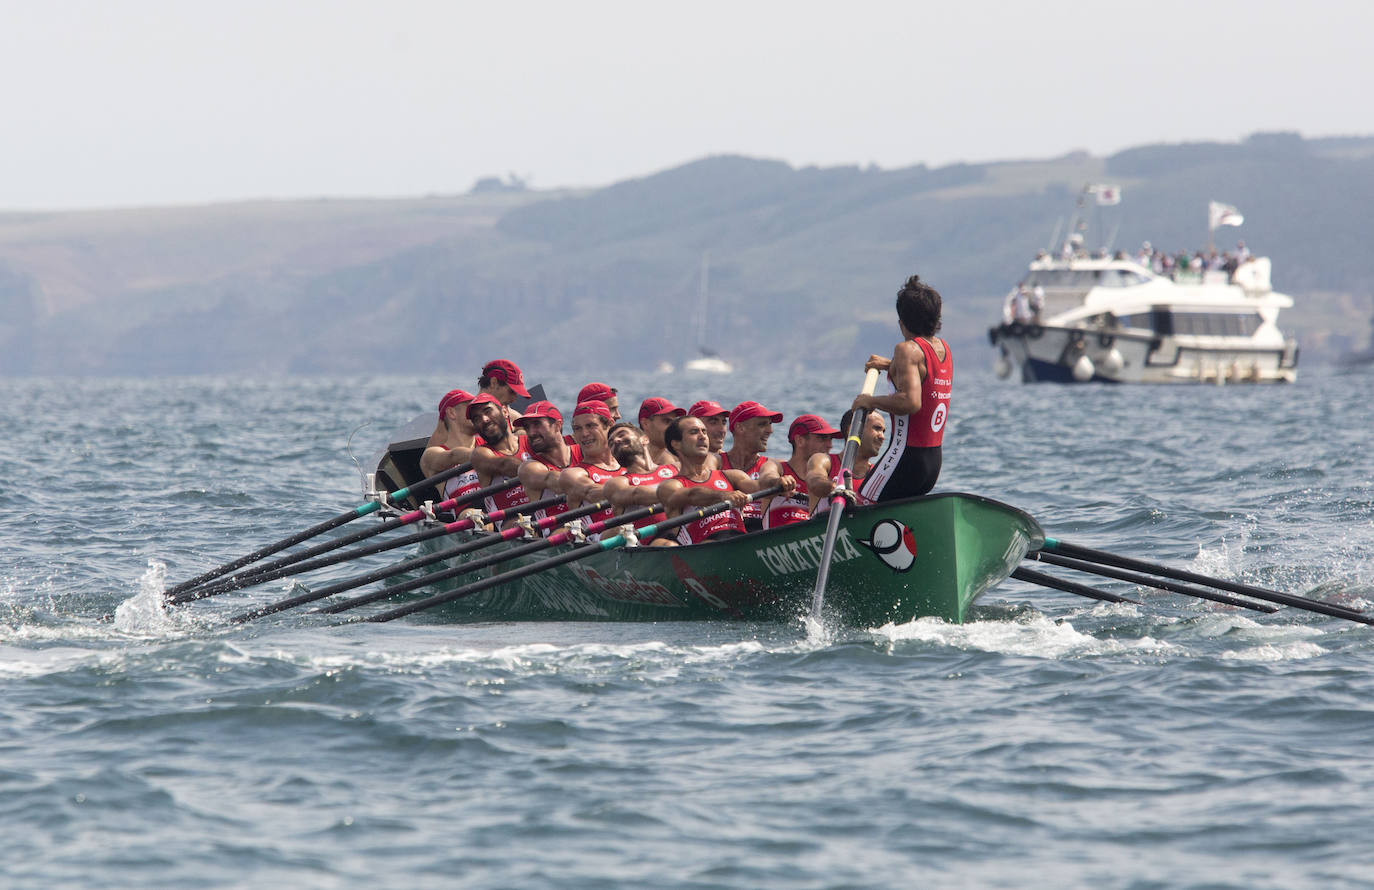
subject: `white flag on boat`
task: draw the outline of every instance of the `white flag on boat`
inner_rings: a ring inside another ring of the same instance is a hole
[[[1233,226],[1239,226],[1243,224],[1244,216],[1233,206],[1213,201],[1209,205],[1209,227],[1214,230],[1220,226],[1226,225]]]
[[[1121,190],[1119,186],[1114,184],[1094,184],[1089,186],[1088,190],[1096,196],[1096,203],[1100,206],[1107,206],[1119,204],[1121,199]]]

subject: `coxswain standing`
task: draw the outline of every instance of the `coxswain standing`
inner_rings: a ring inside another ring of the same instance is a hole
[[[469,461],[473,448],[482,442],[466,415],[466,406],[475,397],[466,391],[455,389],[446,394],[439,404],[439,426],[436,430],[437,443],[427,446],[420,458],[419,465],[422,475],[426,478]],[[469,470],[444,482],[441,492],[443,500],[462,496],[477,489],[480,485],[476,469]]]
[[[811,508],[806,481],[809,463],[813,456],[828,454],[833,439],[844,435],[839,430],[829,426],[823,418],[814,414],[802,414],[789,425],[788,438],[792,446],[792,456],[779,464],[781,477],[794,480],[795,490],[788,496],[773,496],[764,512],[764,528],[773,528],[805,521],[811,518]]]
[[[557,485],[558,490],[566,495],[567,508],[571,509],[604,499],[604,487],[608,480],[623,475],[625,471],[611,454],[608,433],[613,423],[610,409],[598,399],[579,403],[574,410],[572,424],[572,435],[581,453],[581,458],[561,473]],[[614,514],[610,507],[588,516],[589,523],[611,519]]]
[[[947,342],[935,336],[941,325],[942,300],[940,294],[913,274],[898,293],[896,303],[899,327],[903,340],[895,346],[892,358],[872,355],[864,367],[887,372],[893,392],[883,396],[861,394],[851,403],[853,408],[885,411],[891,415],[891,436],[886,447],[869,472],[858,494],[875,503],[924,494],[933,489],[942,465],[941,445],[948,414],[952,383],[952,355]]]
[[[775,481],[780,474],[777,463],[764,455],[774,424],[782,421],[784,415],[766,408],[756,401],[743,401],[730,410],[727,427],[732,435],[732,448],[720,453],[720,468],[740,470],[753,479],[760,480],[766,475]],[[746,531],[757,531],[763,528],[763,503],[752,500],[743,510]]]
[[[657,465],[668,464],[678,466],[677,460],[666,447],[664,440],[665,430],[673,421],[686,415],[686,411],[673,405],[667,398],[651,397],[643,400],[638,413],[638,421],[648,440],[650,460]]]
[[[671,423],[665,431],[665,445],[679,460],[679,474],[658,486],[657,494],[669,519],[676,517],[693,507],[708,506],[726,499],[732,507],[678,527],[678,541],[682,544],[695,544],[745,534],[745,528],[740,510],[748,501],[748,495],[761,489],[760,483],[739,470],[723,470],[713,467],[706,427],[700,418],[683,417]],[[795,489],[795,480],[783,478],[781,482],[784,495],[790,495]]]
[[[581,447],[566,443],[563,433],[563,416],[551,402],[540,400],[530,404],[522,415],[514,419],[514,424],[523,431],[528,442],[531,458],[518,468],[521,485],[530,500],[538,500],[562,493],[557,484],[561,473],[581,458]],[[566,500],[559,504],[540,509],[535,515],[538,519],[559,515],[568,509]]]
[[[517,436],[508,423],[504,405],[494,396],[488,393],[477,395],[467,406],[467,416],[484,442],[473,449],[471,460],[479,475],[480,487],[486,487],[498,482],[517,477],[522,464],[531,458],[528,440],[523,436]],[[486,512],[515,507],[529,502],[525,491],[520,485],[486,497],[484,503]]]
[[[829,497],[837,487],[843,483],[841,461],[842,455],[837,453],[819,453],[812,456],[807,464],[806,485],[810,498],[809,502],[813,516],[829,510]],[[849,489],[856,492],[861,486],[870,468],[872,459],[880,453],[886,436],[886,423],[880,411],[869,411],[860,432],[851,474]],[[851,408],[845,412],[840,425],[842,431],[848,431],[855,409]],[[855,494],[859,503],[866,503]]]

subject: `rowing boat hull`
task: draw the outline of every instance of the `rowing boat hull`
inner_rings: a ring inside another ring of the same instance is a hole
[[[644,547],[612,549],[464,597],[424,613],[448,621],[499,620],[790,620],[808,613],[826,523],[820,519],[727,540],[688,547]],[[1016,508],[973,494],[945,493],[845,510],[826,594],[826,616],[854,626],[871,627],[929,617],[962,623],[977,597],[1007,576],[1029,551],[1043,544],[1043,531],[1033,518]],[[452,590],[492,574],[490,569],[435,584],[439,590]],[[546,553],[501,563],[497,573],[539,561]],[[425,543],[433,549],[453,544],[452,538],[443,544]]]

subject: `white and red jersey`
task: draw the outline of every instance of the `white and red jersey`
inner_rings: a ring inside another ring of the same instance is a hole
[[[489,513],[499,509],[504,510],[520,506],[529,502],[529,498],[523,486],[517,485],[511,488],[486,497],[484,501],[485,511]],[[515,452],[507,453],[492,450],[499,455],[506,457],[515,457],[522,462],[530,460],[533,456],[526,437],[522,435],[518,438]],[[493,476],[489,484],[495,484],[513,477],[499,475]]]
[[[576,465],[582,458],[580,445],[573,444],[569,445],[570,453],[569,464],[560,467],[545,455],[541,454],[535,454],[530,458],[541,463],[552,471],[560,472],[568,467]],[[536,511],[534,515],[535,520],[554,517],[566,512],[569,508],[566,501]]]
[[[645,486],[656,487],[662,483],[674,478],[677,474],[677,468],[668,464],[664,464],[647,473],[639,473],[628,471],[623,472],[625,479],[633,486]],[[651,524],[655,524],[662,521],[666,518],[665,514],[660,512],[651,515],[635,522],[633,527],[637,529]]]
[[[583,469],[588,475],[594,485],[603,485],[610,479],[619,476],[626,475],[625,469],[620,467],[612,470],[583,459],[574,465]],[[614,516],[614,510],[611,506],[588,516],[587,523],[612,520]]]
[[[732,467],[727,451],[722,451],[719,455],[721,470],[736,469],[742,471],[752,479],[758,480],[768,457],[759,453],[748,468],[744,467]],[[754,520],[763,521],[763,501],[751,501],[744,508],[742,514],[746,521]]]
[[[952,352],[947,342],[941,341],[946,349],[944,362],[939,361],[932,346],[923,338],[913,337],[914,341],[921,350],[925,359],[926,377],[921,383],[921,406],[918,412],[904,418],[907,422],[905,443],[907,447],[933,447],[942,445],[943,432],[946,425],[952,388]],[[894,417],[894,428],[898,423],[900,418]]]
[[[480,485],[478,474],[475,469],[469,469],[463,473],[445,481],[442,492],[442,500],[454,498],[460,498],[478,489]],[[485,444],[483,439],[479,436],[474,438],[472,448],[474,449]],[[452,449],[444,445],[440,445],[446,451],[451,451]]]
[[[732,508],[710,515],[678,527],[677,531],[679,543],[684,545],[702,543],[719,533],[725,531],[734,531],[744,533],[745,529],[741,513]],[[722,500],[733,488],[723,470],[717,469],[712,471],[705,480],[698,482],[681,475],[674,476],[675,480],[690,488],[702,487],[711,489],[720,493]]]
[[[780,463],[781,475],[784,478],[790,477],[796,481],[796,491],[790,496],[779,496],[772,498],[762,524],[765,529],[774,528],[805,521],[811,518],[808,490],[803,476],[797,474],[786,460]]]

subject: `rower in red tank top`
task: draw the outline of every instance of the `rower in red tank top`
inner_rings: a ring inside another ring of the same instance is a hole
[[[728,501],[731,507],[679,527],[678,534],[679,542],[695,544],[744,533],[743,519],[738,511],[748,500],[748,493],[759,490],[762,486],[738,470],[713,469],[709,437],[705,424],[700,418],[685,417],[675,420],[664,432],[665,447],[679,460],[680,467],[678,475],[659,486],[657,493],[669,520],[694,508]],[[783,496],[789,495],[796,489],[793,480],[783,479]]]
[[[517,437],[508,424],[503,405],[493,396],[483,394],[478,396],[468,405],[467,412],[469,418],[485,441],[484,445],[474,448],[471,460],[479,475],[479,483],[483,487],[518,476],[521,466],[532,457],[528,440],[523,436]],[[529,502],[523,487],[516,486],[486,498],[484,502],[486,512],[515,507]]]
[[[631,508],[652,506],[658,503],[657,492],[659,484],[675,478],[679,468],[668,464],[654,466],[648,455],[648,439],[640,428],[627,422],[618,422],[611,427],[607,437],[612,456],[624,469],[623,475],[607,480],[604,486],[605,496],[611,500],[616,516]],[[665,517],[661,511],[635,522],[634,527],[639,528],[662,521]],[[654,544],[673,543],[671,536],[667,542],[655,540]]]
[[[428,477],[470,461],[472,449],[483,442],[466,417],[466,406],[475,397],[462,390],[451,390],[441,399],[438,409],[438,424],[429,444],[420,457],[419,466],[422,476]],[[447,500],[478,488],[476,471],[471,470],[445,481],[440,492],[440,500]]]
[[[855,492],[852,501],[859,504],[870,503],[859,492],[870,469],[872,460],[882,451],[886,433],[886,425],[883,413],[871,410],[867,415],[858,434],[859,438],[851,470],[850,491]],[[807,474],[807,483],[813,517],[829,510],[831,493],[844,482],[842,470],[842,453],[829,453],[813,455],[808,463]],[[839,426],[843,433],[849,430],[854,412],[852,407],[846,411]]]
[[[766,487],[777,481],[781,472],[777,464],[764,455],[774,425],[783,419],[782,413],[771,411],[755,401],[746,401],[738,404],[731,410],[727,426],[732,436],[732,448],[719,454],[721,469],[742,471],[752,479],[762,481],[766,475],[769,481],[762,483]],[[742,509],[746,530],[757,531],[763,527],[764,503],[752,500]]]
[[[520,467],[519,477],[529,500],[540,500],[562,493],[557,484],[561,473],[582,457],[580,447],[566,443],[563,434],[563,416],[551,402],[541,400],[532,403],[513,422],[517,428],[524,430],[531,453],[531,459]],[[537,510],[534,518],[541,519],[556,516],[566,512],[568,507],[565,501]]]
[[[698,544],[722,537],[745,533],[742,514],[736,509],[727,509],[678,527],[677,536],[679,544]],[[706,479],[699,482],[679,473],[672,481],[687,489],[698,488],[706,489],[714,498],[706,503],[723,500],[731,493],[737,494],[724,471],[717,469],[709,472]]]
[[[878,409],[891,414],[890,437],[886,448],[872,466],[860,493],[876,502],[925,494],[935,485],[941,468],[943,434],[947,423],[952,384],[952,354],[947,343],[935,335],[940,326],[942,301],[938,292],[912,275],[898,293],[896,305],[902,340],[894,349],[893,357],[871,356],[865,367],[887,371],[893,392],[887,396],[859,395],[854,400],[853,409]]]
[[[571,509],[606,499],[604,489],[607,481],[624,474],[624,470],[610,453],[608,433],[613,422],[610,408],[603,402],[595,399],[579,403],[574,410],[572,424],[573,436],[579,459],[559,476],[556,482],[549,487],[566,495],[566,508]],[[586,517],[588,523],[605,521],[613,518],[614,510],[609,507]]]
[[[812,455],[825,455],[834,438],[841,436],[840,431],[832,427],[816,414],[804,414],[797,417],[789,427],[788,437],[793,449],[791,457],[780,464],[781,476],[795,480],[795,491],[788,497],[777,496],[771,499],[765,513],[764,528],[772,528],[808,520],[811,516],[811,505],[804,477]]]

